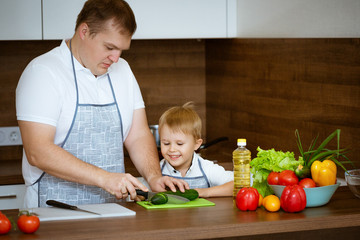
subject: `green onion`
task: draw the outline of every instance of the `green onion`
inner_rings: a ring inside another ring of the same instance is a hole
[[[345,171],[347,171],[343,164],[350,163],[354,166],[353,162],[348,159],[345,154],[349,152],[347,149],[340,149],[340,134],[341,130],[337,129],[326,138],[319,146],[320,147],[315,148],[316,143],[318,139],[318,135],[315,139],[313,139],[308,149],[308,151],[304,152],[300,137],[299,131],[296,128],[295,133],[296,140],[300,154],[302,157],[306,166],[310,167],[313,162],[317,160],[322,161],[328,159],[332,160]],[[332,150],[325,148],[326,146],[336,135],[337,137],[337,150]],[[343,161],[337,160],[341,157],[345,158],[348,161]]]

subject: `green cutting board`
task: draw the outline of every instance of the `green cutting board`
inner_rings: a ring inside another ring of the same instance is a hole
[[[215,206],[215,203],[214,203],[203,198],[197,198],[197,199],[190,201],[186,203],[180,204],[173,204],[165,203],[167,204],[154,205],[147,201],[142,201],[136,203],[147,209],[160,209],[179,208],[200,207],[207,206]]]

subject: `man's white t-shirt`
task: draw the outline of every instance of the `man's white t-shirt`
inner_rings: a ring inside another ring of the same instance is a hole
[[[16,104],[17,120],[29,121],[51,125],[56,127],[56,132],[54,142],[57,145],[61,146],[72,123],[75,111],[77,94],[76,89],[70,51],[63,39],[60,46],[55,48],[31,61],[22,74],[16,90]],[[125,140],[131,127],[134,110],[145,107],[138,84],[128,64],[124,59],[120,58],[118,62],[111,65],[108,70],[122,119],[122,126]],[[79,94],[79,104],[103,104],[110,103],[114,101],[108,79],[107,74],[96,77],[89,70],[85,68],[74,57],[74,64],[75,68]],[[41,175],[43,171],[29,164],[24,152],[22,168],[25,185],[29,186],[35,182]],[[32,189],[32,195],[36,189]]]

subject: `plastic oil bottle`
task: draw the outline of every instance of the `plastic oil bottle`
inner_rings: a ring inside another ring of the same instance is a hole
[[[236,196],[239,190],[244,187],[250,187],[250,169],[251,153],[246,147],[246,139],[239,139],[238,138],[237,143],[238,148],[233,151],[233,157],[234,183],[233,198],[236,199]]]

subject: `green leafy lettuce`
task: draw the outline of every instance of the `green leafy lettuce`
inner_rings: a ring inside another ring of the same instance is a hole
[[[276,151],[273,149],[267,150],[263,150],[259,147],[257,148],[258,154],[257,152],[257,157],[253,159],[250,163],[251,168],[251,172],[253,175],[253,187],[257,189],[260,194],[264,197],[274,193],[270,187],[267,182],[267,178],[270,172],[274,171],[275,172],[280,172],[284,170],[290,170],[295,171],[299,164],[303,164],[304,162],[302,157],[296,160],[293,152],[288,152]]]

